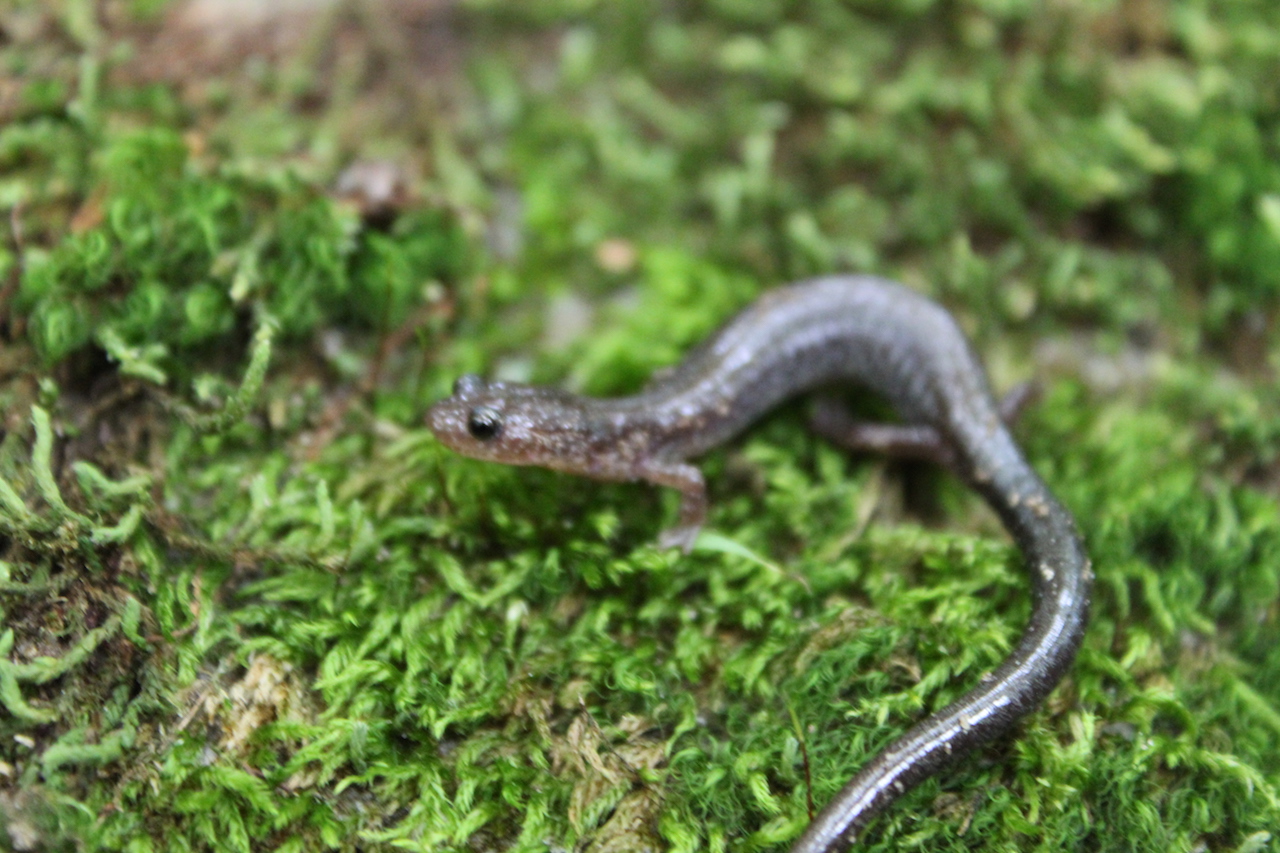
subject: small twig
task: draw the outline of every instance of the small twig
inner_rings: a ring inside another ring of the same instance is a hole
[[[14,251],[14,262],[6,277],[5,282],[0,287],[0,323],[7,324],[8,318],[8,305],[20,282],[23,265],[22,261],[24,254],[24,237],[21,218],[22,203],[18,200],[10,210],[9,220],[10,230],[10,242]]]
[[[342,557],[338,555],[322,557],[299,550],[266,546],[226,545],[180,531],[181,524],[177,518],[161,508],[153,506],[144,514],[144,520],[171,547],[212,559],[228,562],[238,567],[249,567],[256,568],[263,563],[282,563],[300,565],[336,574],[342,567]]]
[[[356,385],[354,393],[342,394],[328,405],[320,416],[318,425],[312,434],[313,438],[306,452],[306,458],[311,461],[317,458],[322,450],[330,444],[339,425],[357,401],[366,399],[380,386],[386,363],[391,354],[404,348],[418,330],[429,321],[438,317],[449,317],[454,312],[455,304],[451,295],[420,307],[399,327],[385,334],[380,341],[370,366]]]
[[[788,704],[788,711],[795,729],[797,740],[801,751],[802,761],[805,778],[807,807],[809,820],[812,822],[816,813],[813,792],[811,764],[807,748],[807,744],[803,729],[794,708]]]
[[[73,571],[63,571],[56,575],[42,580],[27,582],[8,581],[0,582],[0,593],[27,595],[41,594],[51,592],[58,592],[78,581],[83,580]]]

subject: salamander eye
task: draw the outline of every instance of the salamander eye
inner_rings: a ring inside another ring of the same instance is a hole
[[[472,437],[480,441],[488,441],[498,436],[502,430],[503,420],[502,414],[490,407],[481,406],[472,410],[469,415],[467,425],[468,431]]]
[[[465,397],[486,387],[485,381],[480,376],[473,374],[466,374],[457,378],[454,382],[452,392],[454,396]]]

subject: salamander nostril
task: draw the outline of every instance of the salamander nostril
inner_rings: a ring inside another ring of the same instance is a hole
[[[502,430],[503,419],[501,414],[493,408],[482,406],[474,409],[469,414],[467,426],[470,435],[480,441],[488,441],[498,436]]]

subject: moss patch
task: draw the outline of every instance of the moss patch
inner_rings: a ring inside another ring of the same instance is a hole
[[[1017,430],[1032,462],[1078,517],[1099,575],[1093,616],[1079,663],[1049,701],[1006,739],[911,792],[869,833],[866,850],[1265,850],[1280,820],[1280,349],[1279,7],[1267,2],[893,2],[471,2],[433,20],[470,44],[466,73],[417,80],[452,93],[440,102],[414,94],[412,4],[363,15],[338,5],[291,54],[165,85],[139,79],[129,48],[168,20],[156,3],[122,4],[98,19],[85,4],[19,4],[0,14],[0,209],[11,229],[0,251],[0,797],[9,845],[52,850],[781,850],[871,753],[1003,659],[1029,610],[1019,558],[984,507],[951,479],[927,468],[843,455],[805,432],[803,406],[787,407],[706,461],[716,538],[687,558],[650,547],[674,496],[477,463],[446,454],[420,426],[420,412],[463,371],[553,382],[600,394],[631,391],[769,285],[837,269],[887,273],[937,297],[957,313],[1001,386],[1036,376],[1047,390]],[[393,157],[423,176],[397,214],[368,217],[329,190],[346,161]]]

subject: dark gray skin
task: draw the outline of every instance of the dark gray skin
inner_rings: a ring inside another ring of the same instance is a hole
[[[827,805],[792,848],[792,853],[817,853],[848,848],[868,822],[910,787],[983,742],[1005,734],[1048,695],[1074,660],[1086,624],[1092,573],[1072,517],[1027,464],[1006,427],[980,364],[948,311],[901,285],[868,276],[836,276],[801,282],[766,293],[668,373],[662,375],[637,395],[613,400],[589,399],[550,389],[492,383],[470,376],[458,380],[454,395],[430,408],[426,423],[443,443],[464,455],[510,464],[535,465],[606,480],[645,480],[680,490],[681,507],[677,526],[662,534],[661,545],[689,550],[705,518],[707,504],[702,473],[685,461],[721,444],[785,398],[837,382],[851,382],[881,393],[903,417],[904,426],[864,425],[828,405],[819,410],[813,427],[841,444],[930,458],[949,467],[992,506],[1025,556],[1035,604],[1029,625],[1011,656],[960,699],[917,724],[872,759]]]

